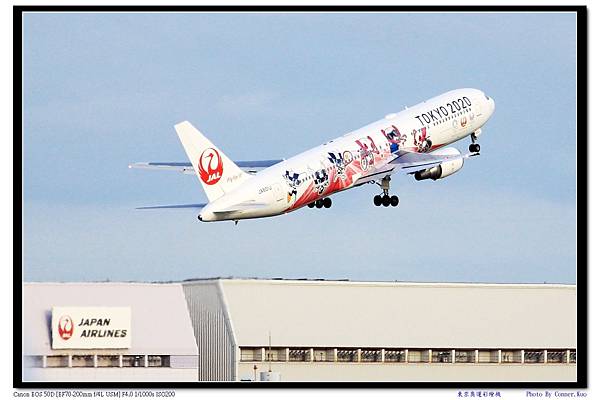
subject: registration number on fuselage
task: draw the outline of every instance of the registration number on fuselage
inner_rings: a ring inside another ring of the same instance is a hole
[[[272,190],[272,186],[268,185],[270,186],[266,186],[259,189],[258,194],[261,194],[266,192]]]

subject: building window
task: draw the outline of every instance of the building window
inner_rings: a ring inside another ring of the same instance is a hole
[[[327,350],[321,349],[314,349],[313,352],[313,361],[318,362],[323,362],[328,361],[327,358]]]
[[[98,367],[119,367],[119,356],[117,355],[98,355],[97,357],[98,363]]]
[[[310,356],[310,350],[308,349],[290,349],[289,352],[289,361],[292,362],[300,362],[311,361]]]
[[[337,358],[338,362],[357,362],[358,360],[358,352],[357,350],[347,349],[339,349],[337,353]]]
[[[144,358],[143,356],[135,355],[123,355],[123,367],[144,367]]]
[[[381,361],[381,350],[362,350],[361,352],[361,356],[360,358],[361,362],[376,362]]]
[[[566,363],[566,351],[548,351],[547,354],[547,362],[550,363]]]
[[[46,362],[47,367],[68,367],[68,356],[66,355],[62,355],[58,356],[47,356],[47,364]]]
[[[170,356],[166,355],[149,355],[148,358],[148,367],[170,367]]]
[[[386,350],[385,353],[385,362],[405,362],[406,360],[406,354],[404,350]]]
[[[73,355],[72,358],[72,367],[94,367],[94,359],[93,355]]]
[[[285,361],[285,349],[266,349],[265,352],[265,361]]]
[[[502,350],[501,353],[501,357],[502,363],[520,363],[522,362],[521,355],[521,350]]]
[[[455,353],[455,362],[458,363],[474,363],[475,361],[475,351],[473,350],[456,350]]]
[[[432,353],[432,362],[437,363],[451,363],[452,359],[451,350],[433,350]]]
[[[240,349],[241,357],[240,361],[261,361],[262,359],[262,353],[261,348],[242,348]]]
[[[26,367],[31,368],[42,368],[43,366],[43,356],[28,356],[24,357],[24,363]]]
[[[499,360],[498,355],[498,350],[479,350],[478,362],[481,363],[498,363]]]
[[[290,348],[278,347],[273,349],[257,348],[240,348],[240,361],[244,362],[312,362],[380,362],[384,361],[388,363],[408,362],[413,363],[496,363],[517,364],[521,363],[538,364],[543,364],[546,356],[546,363],[567,363],[567,350],[553,349],[548,350],[532,349],[483,349],[479,350],[469,349],[414,349],[348,348]],[[152,355],[148,357],[148,367],[170,367],[170,356],[164,355]],[[123,355],[123,367],[144,367],[144,356]],[[98,367],[117,367],[119,355],[98,355]],[[94,362],[92,355],[78,355],[73,357],[72,362],[73,367],[93,366]],[[66,367],[68,363],[68,356],[47,356],[47,367]],[[39,355],[35,360],[31,355],[27,362],[41,366],[43,360]],[[576,350],[571,350],[569,354],[569,363],[576,363]]]
[[[334,360],[334,349],[314,349],[313,352],[313,361],[318,362],[333,362]]]
[[[414,363],[425,362],[429,362],[429,351],[427,350],[409,350],[408,353],[408,362]]]
[[[543,363],[544,361],[544,352],[541,350],[525,350],[524,355],[524,362],[527,363]]]

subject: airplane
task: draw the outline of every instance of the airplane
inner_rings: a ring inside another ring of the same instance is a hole
[[[482,132],[482,128],[496,109],[494,100],[479,89],[464,88],[450,91],[395,113],[388,114],[384,118],[287,159],[248,161],[232,161],[188,121],[176,124],[175,129],[190,162],[147,162],[130,164],[130,168],[173,170],[197,176],[208,198],[208,203],[139,207],[140,209],[185,208],[199,209],[198,219],[203,222],[234,221],[283,215],[306,206],[310,208],[331,208],[333,194],[369,183],[378,185],[382,191],[373,198],[374,206],[395,207],[400,203],[397,195],[390,195],[391,176],[397,172],[412,174],[417,181],[443,179],[459,171],[463,166],[465,159],[480,155],[480,145],[476,143]],[[468,153],[462,153],[455,147],[445,147],[468,136],[471,140]]]

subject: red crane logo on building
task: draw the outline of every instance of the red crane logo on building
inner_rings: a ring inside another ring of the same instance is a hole
[[[223,174],[223,162],[221,157],[218,151],[213,148],[208,148],[203,151],[200,157],[198,163],[198,168],[201,180],[208,185],[212,185],[217,183],[221,178]]]
[[[58,322],[58,333],[60,337],[64,340],[67,340],[72,337],[74,329],[74,325],[72,320],[70,316],[66,315],[65,316],[61,316]]]

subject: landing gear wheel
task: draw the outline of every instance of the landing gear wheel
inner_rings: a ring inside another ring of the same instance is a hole
[[[394,207],[399,204],[399,200],[397,196],[389,196],[390,183],[391,179],[389,175],[382,178],[380,184],[378,181],[377,183],[381,188],[383,192],[382,195],[378,195],[374,196],[373,201],[375,206],[383,205],[384,207],[388,207],[391,205]]]
[[[330,208],[332,205],[332,201],[331,199],[327,197],[328,198],[323,199],[323,206],[326,208]]]
[[[388,207],[390,205],[391,201],[390,197],[388,195],[384,195],[382,198],[382,204],[384,207]]]
[[[321,208],[323,207],[323,200],[320,199],[315,202],[316,207],[320,209]]]
[[[469,151],[472,152],[480,152],[480,146],[481,145],[474,143],[469,146]]]
[[[310,208],[314,208],[315,206],[315,204],[316,203],[312,202],[308,204],[309,209]]]

